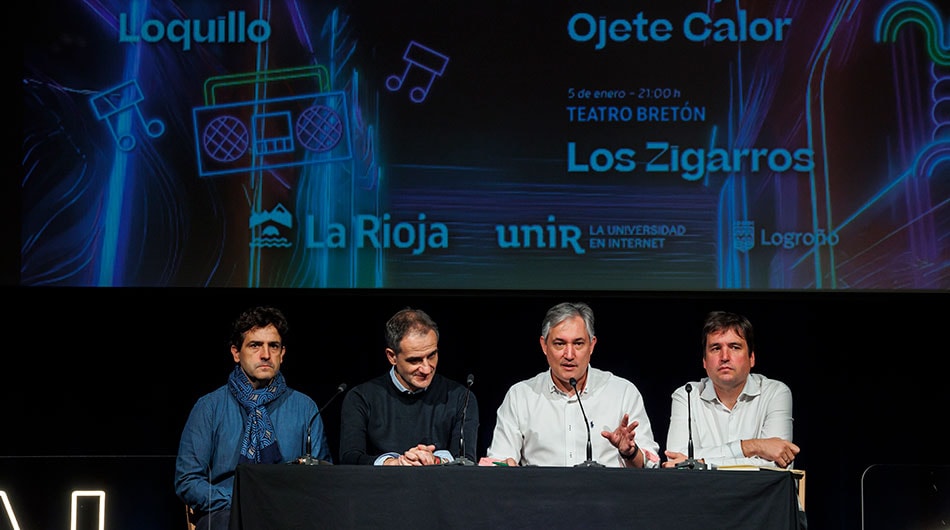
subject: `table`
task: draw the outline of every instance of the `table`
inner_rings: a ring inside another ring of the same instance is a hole
[[[447,528],[605,528],[634,527],[676,530],[722,528],[748,528],[791,529],[800,526],[794,475],[781,471],[725,471],[670,469],[651,470],[603,468],[436,466],[423,467],[327,466],[242,464],[237,467],[233,493],[230,530],[378,528],[394,529]]]

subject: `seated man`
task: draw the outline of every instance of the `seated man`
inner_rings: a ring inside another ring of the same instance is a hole
[[[463,462],[474,462],[479,418],[476,398],[465,386],[436,374],[439,356],[437,324],[422,310],[407,308],[396,313],[386,324],[386,356],[391,366],[387,372],[354,387],[344,398],[341,413],[340,459],[343,464],[363,464],[417,466],[448,463],[458,458]]]
[[[509,389],[497,411],[497,418],[492,440],[485,459],[481,462],[503,461],[510,465],[567,466],[587,464],[586,446],[590,439],[593,463],[609,467],[659,467],[658,450],[640,392],[632,382],[609,372],[590,367],[590,360],[597,341],[594,329],[594,315],[590,307],[582,303],[561,303],[549,309],[542,323],[540,345],[549,365],[548,369],[532,378],[516,383]],[[589,431],[601,425],[600,436],[591,437]],[[585,413],[590,423],[585,424]]]
[[[288,387],[280,368],[287,349],[288,322],[280,310],[268,307],[257,307],[241,314],[234,323],[230,341],[230,350],[235,364],[226,384],[198,399],[190,413],[182,433],[176,461],[175,490],[179,498],[194,511],[191,521],[200,529],[228,530],[232,491],[236,466],[240,463],[286,463],[306,453],[329,462],[331,458],[318,408],[310,397]],[[310,447],[304,447],[309,432]]]
[[[671,468],[687,459],[689,433],[687,423],[691,415],[695,459],[710,466],[741,464],[790,468],[800,450],[792,441],[792,393],[786,384],[759,374],[749,373],[755,364],[754,336],[751,322],[742,315],[715,310],[707,316],[702,333],[703,363],[707,376],[699,381],[689,383],[691,392],[687,393],[685,384],[672,393],[671,419],[668,432],[665,468]]]

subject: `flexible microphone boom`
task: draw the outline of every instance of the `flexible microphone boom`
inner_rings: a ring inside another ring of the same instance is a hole
[[[707,465],[704,463],[699,461],[694,458],[693,443],[691,428],[691,403],[690,394],[692,389],[691,384],[687,383],[685,386],[685,390],[687,395],[688,419],[688,450],[687,459],[675,465],[676,468],[681,469],[707,469]]]
[[[576,465],[573,467],[606,467],[592,459],[592,447],[590,423],[587,417],[583,407],[580,395],[577,389],[577,380],[572,377],[569,382],[575,393],[584,419],[584,424],[587,431],[586,461]]]
[[[465,451],[464,434],[467,411],[471,390],[474,380],[474,374],[468,374],[466,380],[466,398],[463,407],[461,416],[460,437],[460,455],[448,464],[457,465],[476,465],[473,461],[467,458]]]
[[[336,389],[335,393],[327,400],[323,407],[320,407],[316,413],[310,419],[306,433],[306,439],[304,448],[307,454],[296,459],[295,463],[306,465],[329,464],[329,462],[314,458],[311,454],[311,432],[313,423],[316,419],[336,397],[345,391],[347,387],[347,383],[341,383]]]

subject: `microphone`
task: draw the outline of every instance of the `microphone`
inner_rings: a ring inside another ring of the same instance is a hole
[[[572,377],[569,382],[575,393],[584,419],[584,424],[587,431],[586,461],[576,465],[573,467],[605,467],[604,465],[594,461],[592,457],[592,444],[591,439],[590,424],[583,407],[580,395],[577,389],[577,380]]]
[[[304,447],[306,454],[296,459],[295,463],[306,465],[331,464],[329,462],[314,458],[311,454],[311,432],[313,423],[316,419],[336,397],[345,391],[347,387],[347,383],[342,383],[336,387],[335,393],[325,402],[324,406],[319,408],[317,412],[312,416],[308,424],[306,435],[306,439]]]
[[[680,469],[698,469],[702,470],[707,469],[707,464],[699,461],[694,458],[692,433],[691,432],[691,403],[690,394],[692,389],[691,384],[687,383],[685,386],[685,390],[687,395],[688,417],[688,448],[687,459],[675,465],[675,468]]]
[[[460,437],[460,455],[451,462],[447,463],[450,465],[461,465],[472,466],[476,464],[473,461],[467,458],[465,451],[464,436],[465,425],[467,412],[467,408],[471,394],[471,387],[474,381],[474,374],[468,374],[466,380],[466,398],[463,407],[461,416]]]

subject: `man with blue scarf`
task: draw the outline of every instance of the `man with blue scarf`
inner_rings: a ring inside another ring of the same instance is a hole
[[[270,307],[256,307],[245,312],[236,319],[230,340],[230,348],[235,364],[226,384],[200,398],[193,407],[183,430],[176,461],[175,490],[180,499],[193,510],[192,522],[200,529],[227,530],[229,521],[232,491],[235,469],[239,463],[253,463],[274,464],[288,462],[305,453],[329,462],[331,458],[322,421],[317,415],[318,408],[310,397],[288,387],[280,369],[286,350],[285,340],[288,330],[288,321],[280,310]],[[309,438],[311,447],[303,447]],[[308,423],[315,417],[312,429]]]

